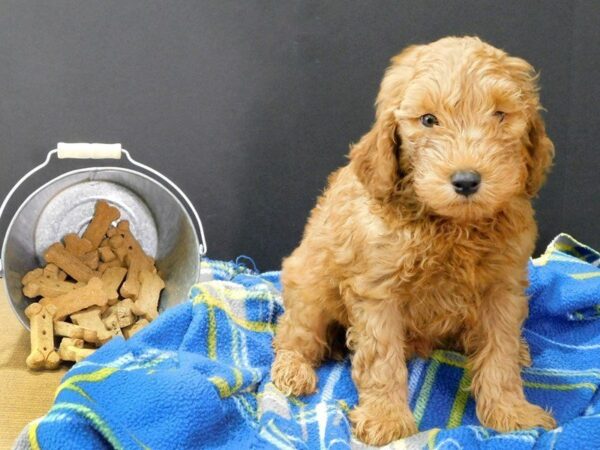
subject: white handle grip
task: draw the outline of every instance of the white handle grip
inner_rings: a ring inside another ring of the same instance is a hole
[[[113,144],[91,143],[67,143],[61,142],[57,144],[57,155],[59,159],[65,159],[69,158],[80,159],[121,159],[122,148],[120,143]]]

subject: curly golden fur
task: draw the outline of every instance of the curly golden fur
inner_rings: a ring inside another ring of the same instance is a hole
[[[311,213],[300,246],[284,261],[282,277],[285,308],[274,343],[276,356],[272,369],[273,382],[288,395],[311,394],[316,388],[315,367],[332,354],[331,328],[347,328],[347,346],[353,352],[352,375],[359,393],[359,405],[349,413],[357,437],[367,443],[380,445],[415,433],[417,428],[407,401],[407,360],[415,354],[426,357],[436,348],[452,348],[466,353],[480,422],[499,431],[556,426],[551,414],[525,400],[519,368],[529,360],[528,348],[521,338],[521,326],[528,313],[527,286],[527,261],[533,250],[537,232],[531,201],[542,185],[553,158],[554,150],[541,118],[536,75],[531,65],[473,37],[448,37],[428,45],[411,46],[394,58],[384,77],[376,103],[376,120],[371,130],[350,150],[350,163],[330,176],[328,187]],[[449,180],[456,171],[477,171],[481,177],[480,189],[471,196],[459,195]],[[420,118],[428,113],[436,116],[435,124],[424,124]]]

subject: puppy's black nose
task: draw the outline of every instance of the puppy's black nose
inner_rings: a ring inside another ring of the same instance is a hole
[[[475,171],[458,171],[453,174],[451,178],[451,182],[454,187],[455,192],[461,195],[468,196],[474,194],[479,188],[481,180],[481,177],[479,173]]]

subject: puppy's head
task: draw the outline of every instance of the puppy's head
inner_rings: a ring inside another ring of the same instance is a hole
[[[371,196],[380,201],[390,201],[400,194],[409,193],[415,203],[433,213],[462,221],[473,221],[492,216],[515,197],[532,197],[536,195],[552,162],[554,150],[539,113],[540,107],[535,71],[525,60],[513,57],[473,37],[456,38],[452,36],[424,46],[410,47],[394,58],[384,77],[376,104],[376,120],[372,129],[351,149],[352,168]]]

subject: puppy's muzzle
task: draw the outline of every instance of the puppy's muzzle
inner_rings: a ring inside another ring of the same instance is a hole
[[[466,197],[467,197],[477,192],[480,186],[481,182],[481,176],[478,172],[474,171],[456,171],[451,177],[451,184],[453,185],[455,192]]]

